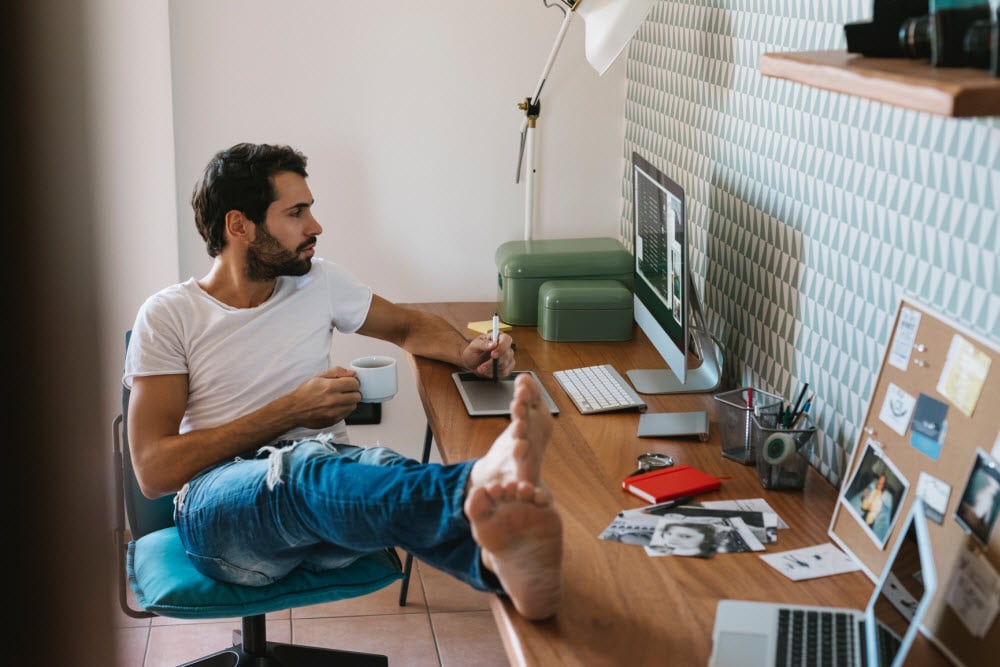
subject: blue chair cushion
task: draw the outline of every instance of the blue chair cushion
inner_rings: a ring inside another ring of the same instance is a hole
[[[364,595],[384,587],[403,577],[399,561],[394,552],[382,551],[363,557],[346,567],[319,572],[297,569],[278,582],[260,587],[237,585],[216,580],[199,573],[187,556],[175,527],[169,527],[148,534],[129,543],[127,558],[129,582],[139,604],[146,610],[162,616],[187,619],[230,618],[263,614],[290,608],[322,603]]]

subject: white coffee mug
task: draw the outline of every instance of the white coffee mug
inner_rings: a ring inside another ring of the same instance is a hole
[[[381,403],[393,398],[397,391],[397,375],[396,360],[391,356],[373,355],[354,359],[349,367],[356,372],[356,376],[360,383],[360,391],[362,395],[362,402],[369,403]]]

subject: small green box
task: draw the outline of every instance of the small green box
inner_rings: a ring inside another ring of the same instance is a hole
[[[623,341],[632,338],[633,318],[633,293],[621,283],[615,280],[557,280],[544,282],[538,292],[538,330],[542,338],[549,341],[577,342],[588,341]]]
[[[631,291],[633,283],[633,257],[617,239],[605,237],[588,238],[512,241],[500,245],[495,254],[498,276],[498,312],[504,322],[515,325],[538,325],[538,291],[543,283],[553,280],[617,280]]]

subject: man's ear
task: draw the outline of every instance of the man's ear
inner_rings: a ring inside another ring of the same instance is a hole
[[[225,219],[226,229],[227,235],[231,241],[242,242],[249,244],[254,238],[254,223],[247,218],[241,211],[233,209],[227,212]]]

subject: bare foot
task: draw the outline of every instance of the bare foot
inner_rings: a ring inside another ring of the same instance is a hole
[[[516,378],[514,396],[511,402],[511,422],[495,441],[488,452],[474,464],[469,477],[469,488],[493,482],[525,481],[536,487],[540,483],[542,458],[551,433],[553,419],[549,410],[543,403],[541,390],[536,380],[526,373]]]
[[[555,614],[561,600],[562,523],[548,491],[525,481],[493,482],[470,489],[464,505],[465,512],[471,524],[473,537],[480,546],[484,565],[495,574],[519,613],[529,620],[543,620]]]

